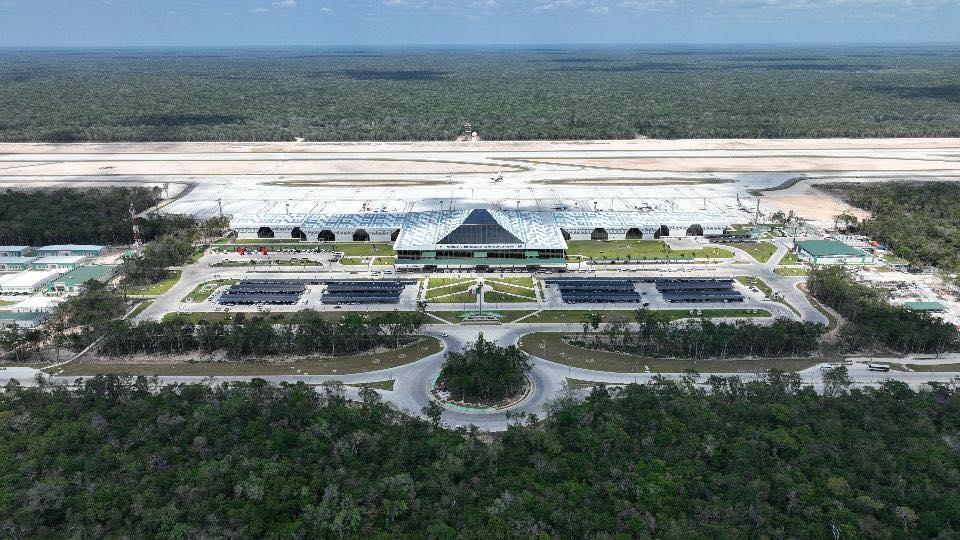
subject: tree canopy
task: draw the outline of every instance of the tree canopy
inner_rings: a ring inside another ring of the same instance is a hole
[[[847,349],[858,350],[874,348],[877,343],[901,353],[939,353],[955,349],[960,343],[960,336],[956,327],[949,323],[925,313],[909,311],[906,307],[889,304],[886,291],[855,282],[847,270],[839,265],[812,269],[807,279],[808,290],[819,301],[835,310],[848,320],[842,331],[843,343]]]
[[[186,538],[210,537],[369,538],[732,538],[737,537],[844,538],[955,538],[960,530],[960,399],[957,389],[939,386],[920,394],[895,381],[873,388],[842,388],[828,398],[800,385],[797,376],[772,373],[764,381],[744,383],[737,378],[710,377],[707,392],[689,380],[628,386],[621,391],[597,389],[581,404],[571,400],[555,408],[549,419],[535,425],[516,425],[493,438],[471,430],[447,430],[396,411],[374,399],[350,406],[336,384],[319,391],[302,384],[273,386],[259,380],[227,385],[157,385],[146,379],[99,377],[79,384],[76,389],[7,387],[0,399],[0,528],[5,536],[47,538],[64,536]]]
[[[468,345],[461,351],[448,352],[437,384],[443,389],[449,392],[455,400],[494,402],[516,396],[527,385],[527,376],[533,366],[527,354],[515,346],[501,347],[485,340],[481,333],[476,342]]]

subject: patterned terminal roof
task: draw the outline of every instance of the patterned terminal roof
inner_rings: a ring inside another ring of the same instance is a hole
[[[488,244],[491,249],[566,249],[566,244],[558,228],[553,222],[552,213],[520,211],[480,210],[491,217],[511,235],[521,242],[517,244],[508,244],[500,242]],[[471,215],[472,210],[412,213],[403,227],[394,247],[397,250],[436,250],[440,241],[452,235]],[[443,247],[451,249],[462,247],[479,247],[487,244],[464,244],[444,243]]]
[[[614,211],[598,212],[554,212],[556,224],[565,229],[606,228],[656,228],[661,225],[686,227],[693,224],[724,226],[729,225],[732,220],[720,211],[702,210],[703,211],[645,212],[618,212]]]
[[[566,249],[560,228],[570,231],[596,228],[625,229],[636,227],[646,230],[657,229],[661,224],[670,227],[685,227],[697,223],[706,228],[720,228],[730,225],[731,219],[720,211],[632,212],[572,212],[568,211],[546,212],[482,209],[483,220],[491,218],[522,243],[517,245],[499,244],[490,247],[534,249]],[[403,250],[435,250],[439,242],[460,227],[475,210],[461,210],[399,213],[377,212],[350,214],[263,214],[235,215],[231,221],[231,228],[238,231],[255,231],[260,227],[271,227],[276,232],[288,232],[297,226],[310,236],[323,230],[348,231],[363,229],[369,231],[401,231],[394,247]],[[456,244],[444,244],[449,248]]]

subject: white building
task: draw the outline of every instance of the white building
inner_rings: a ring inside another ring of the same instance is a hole
[[[521,229],[527,226],[535,227],[540,223],[548,223],[557,228],[565,240],[581,240],[652,239],[665,237],[702,236],[706,234],[722,234],[733,222],[724,212],[708,210],[688,211],[604,211],[594,212],[548,211],[543,212],[481,209],[496,214],[505,220],[513,222]],[[464,210],[421,212],[374,212],[351,214],[264,214],[236,215],[230,222],[239,239],[285,239],[311,241],[356,241],[395,242],[405,227],[420,227],[424,222],[445,221],[451,216],[466,216],[472,209]]]
[[[32,270],[14,274],[0,275],[0,293],[5,294],[32,294],[40,291],[46,289],[48,283],[64,272],[61,270]]]

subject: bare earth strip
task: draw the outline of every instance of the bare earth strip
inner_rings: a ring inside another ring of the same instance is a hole
[[[828,171],[833,172],[856,171],[872,172],[889,171],[935,171],[960,169],[960,161],[940,160],[849,157],[844,156],[826,157],[793,156],[771,157],[708,157],[686,156],[682,157],[636,158],[570,158],[528,159],[523,161],[534,163],[542,163],[608,169],[639,171],[708,172],[789,172]]]
[[[161,152],[180,153],[239,152],[405,152],[428,151],[432,152],[553,151],[725,150],[781,150],[785,149],[836,150],[881,149],[960,149],[960,140],[949,138],[904,138],[900,139],[707,139],[661,140],[644,139],[599,141],[492,141],[459,143],[444,141],[418,142],[364,142],[318,143],[277,142],[265,143],[96,143],[74,144],[34,143],[0,143],[0,153],[118,153]]]
[[[197,161],[171,159],[167,161],[97,161],[17,163],[17,167],[0,169],[0,175],[59,176],[152,175],[295,175],[328,174],[450,174],[494,172],[504,170],[504,166],[443,161],[389,160],[324,160],[268,161],[261,160]]]

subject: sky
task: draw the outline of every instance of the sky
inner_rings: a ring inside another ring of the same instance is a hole
[[[0,47],[271,46],[402,45],[438,45],[625,44],[846,43],[918,43],[957,42],[960,38],[960,0],[0,0]]]

